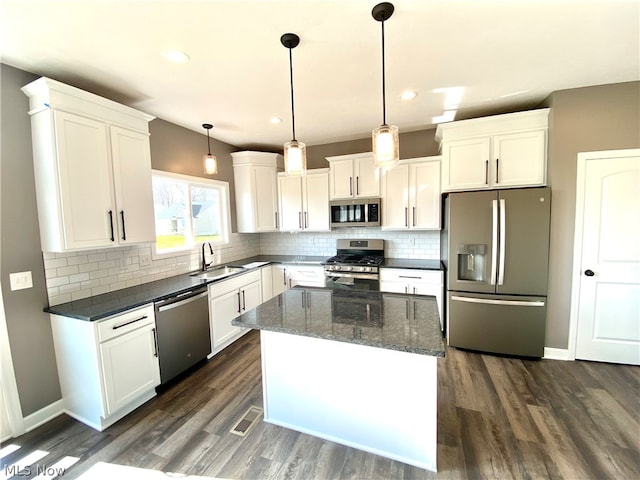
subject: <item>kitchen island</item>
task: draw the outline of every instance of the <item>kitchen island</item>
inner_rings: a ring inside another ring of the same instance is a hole
[[[265,421],[430,470],[436,471],[437,429],[437,357],[444,357],[444,348],[435,297],[368,291],[294,287],[233,320],[232,325],[261,330],[264,416]]]

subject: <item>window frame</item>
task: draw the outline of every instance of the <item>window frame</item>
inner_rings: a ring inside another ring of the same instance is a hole
[[[224,181],[152,169],[152,184],[154,178],[159,177],[166,180],[174,180],[186,183],[188,188],[189,212],[192,212],[191,197],[191,187],[210,188],[215,188],[219,189],[220,203],[220,212],[224,218],[221,219],[221,226],[220,239],[211,241],[212,246],[230,244],[231,223],[230,194],[229,183]],[[157,251],[157,234],[155,231],[155,201],[154,203],[154,233],[156,233],[156,238],[152,244],[152,259],[157,260],[190,254],[200,243],[194,242],[192,219],[191,214],[189,216],[189,231],[190,237],[187,244],[183,247],[160,252]]]

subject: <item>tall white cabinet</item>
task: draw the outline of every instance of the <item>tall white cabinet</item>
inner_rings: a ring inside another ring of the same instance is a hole
[[[278,205],[277,173],[283,171],[284,165],[283,156],[275,153],[250,151],[244,151],[231,153],[233,160],[237,224],[239,233],[253,233],[278,231],[280,224]]]
[[[540,109],[509,114],[439,124],[436,131],[436,139],[441,142],[442,162],[442,191],[455,191],[538,186],[546,186],[547,162],[547,137],[549,109]]]
[[[330,231],[329,210],[329,169],[314,169],[308,171],[304,177],[294,176],[288,176],[283,173],[278,174],[279,208],[281,221],[280,226],[281,231]]]
[[[441,215],[440,208],[441,204],[440,183],[440,156],[425,157],[408,160],[401,160],[397,166],[382,175],[382,230],[437,230],[441,228]]]
[[[107,247],[154,241],[155,237],[148,122],[154,117],[76,88],[42,77],[21,89],[30,98],[30,109],[36,190],[42,250],[58,252]]]

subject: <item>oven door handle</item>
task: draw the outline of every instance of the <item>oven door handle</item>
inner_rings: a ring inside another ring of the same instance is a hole
[[[341,273],[330,271],[332,272],[325,272],[325,277],[332,278],[332,277],[351,278],[358,279],[379,280],[379,274],[363,273]]]

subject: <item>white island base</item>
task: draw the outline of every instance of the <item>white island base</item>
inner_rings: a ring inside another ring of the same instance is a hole
[[[437,357],[271,331],[261,330],[264,414],[264,421],[436,472],[437,430]]]

